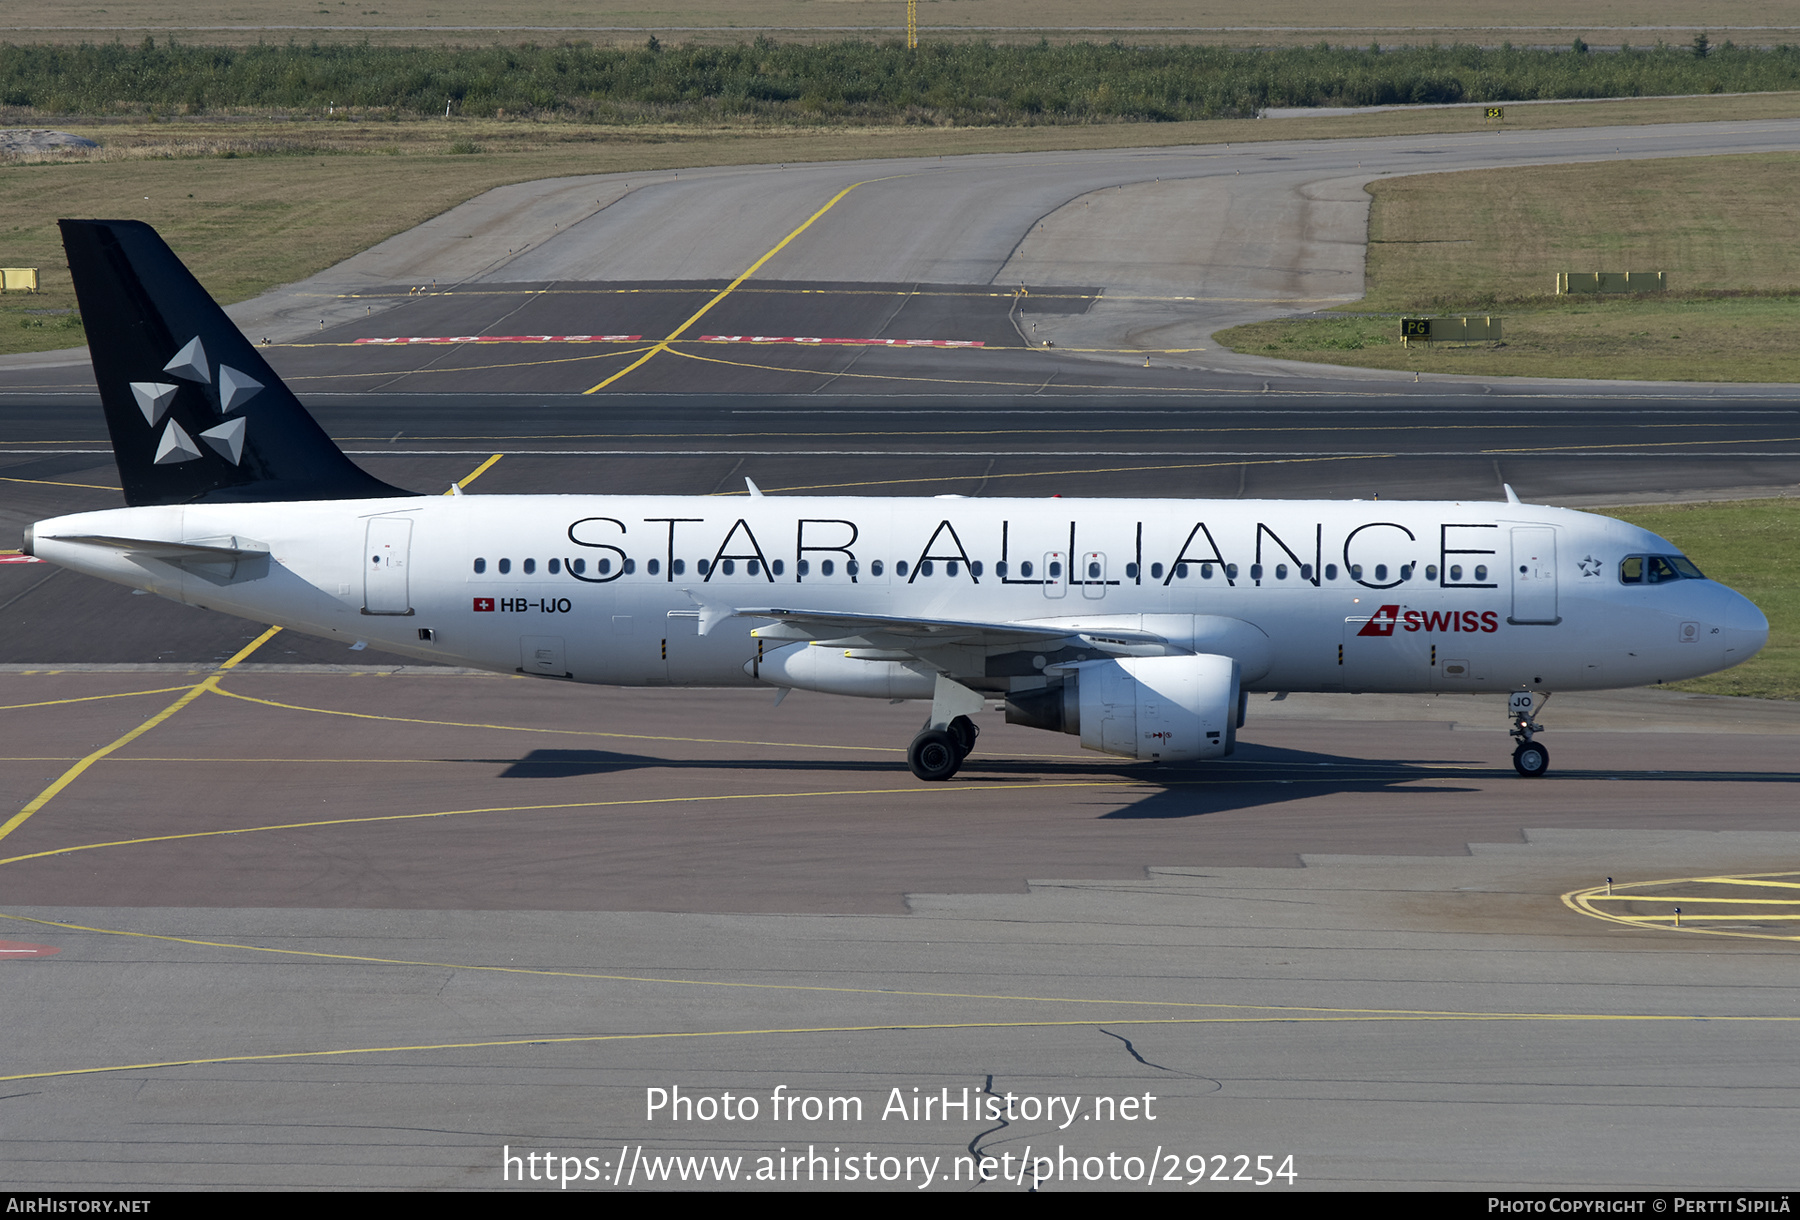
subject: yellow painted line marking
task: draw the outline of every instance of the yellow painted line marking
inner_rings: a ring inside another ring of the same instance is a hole
[[[1796,942],[1800,936],[1729,928],[1696,926],[1696,921],[1769,922],[1795,922],[1800,916],[1775,913],[1767,908],[1791,906],[1795,900],[1674,897],[1641,891],[1678,886],[1687,887],[1702,884],[1717,884],[1800,888],[1800,882],[1784,881],[1779,878],[1800,877],[1800,872],[1730,876],[1687,877],[1588,887],[1563,894],[1561,900],[1569,909],[1602,921],[1634,928],[1645,928],[1691,935],[1708,935]],[[1763,907],[1765,912],[1745,911],[1697,914],[1683,913],[1681,924],[1675,924],[1675,915],[1633,915],[1605,909],[1601,904],[1611,901],[1738,904]]]
[[[1499,1013],[1478,1011],[1355,1009],[1309,1005],[1273,1005],[1107,997],[1084,997],[944,992],[918,990],[609,974],[595,972],[390,958],[206,940],[162,934],[90,926],[0,912],[0,919],[65,930],[213,948],[335,961],[560,978],[691,987],[958,1000],[1171,1008],[1183,1010],[1228,1011],[1307,1015],[1357,1015],[1406,1018],[1505,1017],[1532,1018],[1546,1016],[1540,1013]]]
[[[884,795],[945,795],[944,790],[916,788],[691,795],[501,807],[492,807],[369,816],[171,834],[69,846],[0,859],[0,866],[100,849],[175,841],[338,826],[436,819],[472,815],[545,812],[560,810],[613,808],[651,805],[713,803],[726,801],[795,800],[810,797],[844,797]],[[1049,788],[1144,787],[1143,783],[1127,780],[1097,780],[1093,781],[1054,781],[1031,785],[963,785],[953,789],[954,793],[1033,791]]]
[[[13,477],[0,477],[0,481],[12,483],[44,485],[114,491],[123,491],[120,487],[109,485],[98,485],[50,480],[32,479]]]
[[[1260,784],[1290,786],[1299,781],[1226,776],[1180,780],[1144,780],[1123,776],[1076,780],[1047,780],[1028,785],[971,783],[927,790],[921,787],[692,795],[474,808],[352,817],[170,834],[66,846],[0,859],[0,865],[103,849],[175,841],[340,826],[440,819],[471,815],[537,813],[553,811],[636,807],[669,804],[694,804],[733,801],[795,800],[816,797],[955,795],[975,793],[1028,793],[1047,789],[1088,788],[1166,790],[1173,787]],[[1319,776],[1320,781],[1342,782],[1367,776]],[[1065,762],[1087,762],[1075,756],[1036,756]],[[557,733],[579,731],[515,728],[510,731]],[[359,718],[397,720],[402,718],[326,712]],[[795,743],[720,743],[766,745],[795,747]],[[511,726],[450,725],[454,727],[507,728]],[[810,747],[804,748],[870,749],[874,747]],[[646,738],[650,740],[706,740],[683,738]],[[213,693],[231,695],[215,685]],[[624,734],[581,734],[620,737]]]
[[[1615,893],[1611,895],[1595,895],[1590,901],[1645,902],[1736,904],[1763,906],[1788,905],[1800,905],[1800,899],[1746,898],[1719,898],[1688,896],[1651,895],[1627,893]]]
[[[245,695],[217,686],[216,693],[232,698],[288,710],[361,719],[461,728],[626,740],[678,742],[811,749],[899,752],[896,747],[821,745],[810,743],[757,741],[618,733],[472,722],[458,722],[383,715],[297,705]]]
[[[1616,919],[1624,919],[1630,923],[1673,923],[1678,919],[1732,919],[1733,923],[1775,923],[1775,921],[1792,921],[1800,916],[1778,916],[1778,914],[1747,914],[1741,911],[1727,911],[1722,914],[1695,914],[1689,911],[1683,911],[1678,917],[1671,913],[1666,916],[1615,916]]]
[[[12,705],[0,705],[0,711],[80,703],[99,700],[125,698],[173,692],[190,689],[186,685],[146,690],[122,692],[79,697],[73,697]]]
[[[0,1076],[0,1082],[5,1082],[193,1066],[274,1062],[359,1055],[414,1053],[535,1046],[707,1038],[805,1036],[838,1033],[1004,1029],[1089,1028],[1097,1024],[1162,1027],[1188,1025],[1413,1022],[1690,1022],[1785,1023],[1800,1021],[1800,1016],[1711,1016],[1682,1014],[1486,1013],[1412,1013],[1371,1010],[1328,1010],[1320,1014],[1099,1019],[962,1022],[899,1022],[821,1027],[783,1027],[758,1029],[669,1031],[526,1037],[443,1043],[345,1048],[206,1057],[62,1069]]]
[[[762,256],[728,285],[711,298],[678,327],[636,361],[582,393],[590,395],[602,390],[643,365],[659,353],[668,350],[671,343],[760,269],[772,258],[805,231],[852,191],[871,182],[888,180],[886,177],[853,183],[837,193],[825,204]],[[907,175],[894,175],[889,177],[901,177]]]
[[[465,488],[499,461],[504,455],[496,452],[455,485],[457,489]],[[452,494],[447,490],[446,495]]]
[[[246,658],[279,632],[280,627],[271,627],[224,663],[219,670],[191,687],[174,702],[150,718],[104,747],[91,753],[73,765],[0,827],[1,841],[33,816],[71,783],[96,763],[161,724],[208,690],[215,689],[219,678]]]

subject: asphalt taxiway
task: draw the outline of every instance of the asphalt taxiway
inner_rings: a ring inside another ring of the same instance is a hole
[[[588,1188],[759,1186],[833,1188],[906,1186],[961,1190],[1111,1188],[1247,1189],[1290,1156],[1295,1188],[1772,1187],[1791,1177],[1792,875],[1795,708],[1653,691],[1554,698],[1546,714],[1552,775],[1523,782],[1508,767],[1503,707],[1483,700],[1304,696],[1254,702],[1240,755],[1210,768],[1141,768],[1083,753],[1066,738],[992,724],[955,782],[919,785],[902,761],[917,708],[755,692],[610,691],[409,664],[220,618],[30,563],[0,563],[0,813],[1,1100],[10,1187],[301,1187],[546,1189],[543,1155]],[[1502,481],[1537,501],[1592,504],[1785,490],[1800,482],[1790,389],[1411,381],[1193,352],[1209,325],[1349,293],[1358,235],[1356,160],[1432,167],[1792,146],[1784,124],[984,160],[991,163],[688,170],[647,185],[580,180],[501,192],[240,314],[270,327],[269,356],[356,459],[384,479],[432,493],[486,465],[468,491],[739,491],[747,474],[772,493],[1498,498]],[[0,368],[0,526],[118,502],[90,379],[53,357]],[[1166,300],[1195,275],[1235,300]],[[1002,1111],[910,1110],[916,1100],[964,1098]],[[716,1108],[659,1109],[675,1088]]]

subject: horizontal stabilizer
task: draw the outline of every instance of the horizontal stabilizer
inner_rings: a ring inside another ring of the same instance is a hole
[[[47,535],[43,540],[98,546],[147,557],[177,562],[229,562],[242,559],[267,557],[270,549],[264,544],[245,539],[235,538],[180,542],[101,535]]]

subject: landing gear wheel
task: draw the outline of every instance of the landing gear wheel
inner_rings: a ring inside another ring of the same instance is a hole
[[[951,778],[959,768],[964,756],[955,737],[947,731],[927,729],[914,739],[908,750],[908,763],[915,776],[924,781],[942,781]]]
[[[1519,775],[1526,778],[1535,778],[1543,776],[1548,769],[1549,757],[1546,747],[1536,742],[1522,742],[1516,748],[1513,755],[1513,763]]]
[[[966,758],[973,748],[980,731],[967,715],[958,715],[946,727],[946,731],[957,744],[959,758]]]

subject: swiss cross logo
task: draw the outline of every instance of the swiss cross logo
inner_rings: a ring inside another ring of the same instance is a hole
[[[1398,620],[1399,608],[1397,604],[1380,606],[1358,633],[1358,636],[1390,637],[1393,633]]]
[[[490,597],[477,597],[473,599],[473,610],[476,612],[492,612],[496,610],[495,599]]]

